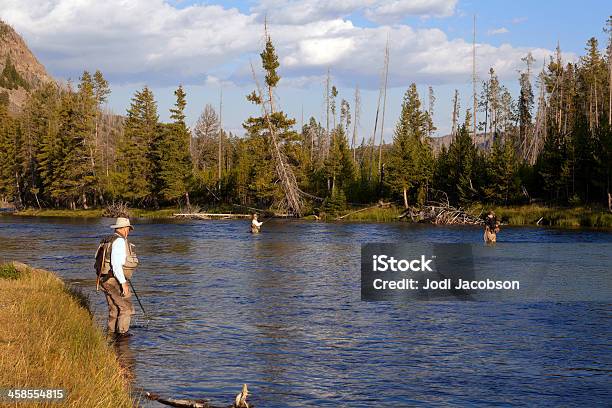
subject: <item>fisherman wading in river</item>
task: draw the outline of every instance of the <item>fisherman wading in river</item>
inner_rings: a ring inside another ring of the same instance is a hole
[[[263,222],[259,222],[258,220],[258,216],[257,214],[253,214],[252,217],[251,228],[251,232],[254,233],[259,233]]]
[[[485,223],[484,238],[485,243],[496,243],[496,234],[500,231],[499,224],[496,217],[494,212],[490,211],[485,219]]]
[[[131,279],[133,271],[137,267],[138,262],[133,245],[126,239],[133,229],[128,218],[117,218],[116,223],[110,227],[116,232],[102,239],[96,253],[97,290],[100,285],[105,293],[109,311],[108,320],[108,335],[128,336],[131,318],[134,313],[128,279]]]

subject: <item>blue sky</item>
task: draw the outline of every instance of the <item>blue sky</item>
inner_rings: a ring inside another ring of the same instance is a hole
[[[441,135],[448,132],[453,91],[459,89],[464,109],[470,96],[472,19],[477,14],[477,63],[481,79],[492,65],[503,82],[516,95],[518,70],[525,68],[519,59],[531,50],[539,67],[559,41],[566,60],[582,55],[587,38],[598,37],[602,51],[606,44],[606,35],[601,31],[606,19],[612,12],[604,1],[569,2],[425,0],[345,0],[341,2],[277,0],[242,1],[122,0],[89,1],[73,0],[0,0],[0,17],[17,29],[52,75],[59,79],[77,79],[83,70],[101,69],[113,86],[108,107],[118,113],[124,113],[134,92],[145,84],[152,88],[158,101],[161,120],[166,120],[174,98],[173,91],[179,83],[186,87],[188,95],[187,121],[192,125],[207,102],[218,106],[220,89],[224,95],[224,127],[242,135],[241,124],[246,117],[258,111],[244,99],[253,87],[248,61],[259,65],[258,54],[261,48],[264,15],[268,17],[271,34],[280,58],[282,79],[277,94],[279,105],[300,122],[302,108],[305,116],[323,119],[323,90],[325,73],[329,67],[340,94],[352,104],[355,84],[360,86],[362,103],[359,136],[368,138],[372,133],[386,37],[390,39],[390,77],[385,124],[385,140],[390,141],[401,105],[402,96],[411,82],[416,82],[426,104],[427,86],[432,84],[436,97],[434,121]]]

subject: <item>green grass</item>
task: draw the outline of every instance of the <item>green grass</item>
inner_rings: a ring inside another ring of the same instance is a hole
[[[9,215],[48,217],[62,217],[85,218],[98,218],[103,217],[104,209],[92,209],[84,210],[80,209],[76,210],[60,209],[35,209],[31,208],[12,213]],[[148,218],[152,219],[161,218],[171,218],[174,214],[179,213],[183,210],[177,208],[149,209],[129,208],[130,218]],[[214,213],[235,212],[241,212],[232,207],[214,207],[203,211]]]
[[[21,277],[21,273],[17,270],[13,264],[3,264],[5,265],[0,265],[0,279],[14,279],[12,280],[18,279]]]
[[[566,208],[542,206],[533,204],[531,205],[507,207],[501,206],[492,208],[501,221],[510,225],[535,225],[540,221],[539,225],[554,226],[568,228],[584,227],[605,228],[612,228],[612,213],[602,208],[576,207]],[[480,205],[472,208],[471,211],[477,213],[484,208]]]
[[[77,210],[59,209],[38,209],[30,208],[28,209],[22,210],[12,213],[12,215],[27,216],[54,217],[67,217],[90,218],[97,218],[102,217],[103,209],[89,209],[85,210],[81,209]]]
[[[76,210],[60,209],[35,209],[31,208],[12,213],[11,215],[26,216],[51,217],[93,218],[98,218],[103,217],[104,209],[89,209],[85,210],[81,209]],[[141,209],[130,209],[129,211],[132,218],[170,218],[175,213],[180,211],[176,208],[168,208],[164,209],[153,210]]]
[[[402,213],[403,209],[399,206],[392,206],[384,208],[377,207],[357,212],[358,208],[351,209],[343,211],[340,216],[353,212],[355,213],[349,215],[342,219],[342,221],[351,221],[374,222],[390,222],[399,221],[398,217]],[[337,217],[331,217],[327,220],[333,220]]]
[[[603,208],[577,207],[565,208],[544,206],[534,204],[521,206],[503,206],[493,207],[499,219],[510,225],[535,225],[541,218],[540,225],[570,228],[582,227],[605,228],[612,228],[612,213]],[[393,205],[386,208],[373,208],[351,214],[341,221],[384,222],[391,222],[398,221],[398,217],[402,211],[402,207]],[[76,210],[40,209],[26,209],[13,214],[24,216],[102,218],[103,209]],[[173,214],[181,212],[179,208],[165,208],[156,210],[138,209],[130,209],[131,218],[143,218],[158,219],[171,218]],[[222,206],[203,208],[202,211],[213,213],[236,212],[234,213],[248,212],[247,208],[240,212],[240,207]],[[482,204],[478,204],[471,207],[469,211],[474,214],[490,209]],[[328,216],[323,219],[326,221],[334,221],[338,215],[348,214],[360,208],[350,208],[335,216]],[[308,220],[316,217],[303,217]]]
[[[66,288],[63,282],[54,274],[44,270],[30,268],[23,264],[16,263],[9,268],[20,272],[20,279],[0,279],[0,342],[2,349],[0,356],[0,388],[9,388],[66,389],[67,398],[60,402],[36,403],[37,407],[59,408],[68,407],[134,407],[126,377],[128,373],[120,366],[113,348],[108,343],[102,331],[94,322],[89,312]]]
[[[167,208],[163,209],[152,210],[140,209],[130,209],[130,214],[132,218],[148,218],[152,219],[167,218],[171,218],[175,213],[179,213],[181,211],[176,208]]]

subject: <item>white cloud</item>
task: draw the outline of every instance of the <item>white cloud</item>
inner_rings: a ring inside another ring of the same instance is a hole
[[[394,0],[381,2],[373,7],[366,9],[365,16],[374,21],[382,23],[396,22],[408,16],[413,15],[424,17],[448,17],[454,14],[457,1],[453,0]]]
[[[206,75],[204,82],[205,85],[213,87],[230,87],[235,85],[234,83],[230,81],[224,80],[214,75]]]
[[[490,35],[498,35],[507,33],[510,31],[505,27],[499,27],[501,28],[492,29],[488,30],[487,34]]]
[[[354,0],[336,1],[314,0],[261,0],[257,5],[252,8],[252,12],[256,13],[260,17],[265,16],[271,23],[296,24],[302,24],[315,21],[342,18],[364,7],[373,2],[373,0]]]
[[[524,16],[520,17],[513,18],[512,21],[511,19],[512,24],[520,24],[527,21],[528,19],[528,17]]]
[[[200,76],[203,80],[206,72],[255,48],[258,39],[246,28],[255,24],[255,16],[242,14],[236,9],[226,9],[217,5],[194,6],[178,9],[160,0],[112,0],[104,1],[58,0],[32,0],[25,2],[18,0],[0,1],[0,17],[11,24],[23,35],[30,46],[41,55],[52,71],[61,75],[73,75],[80,70],[99,68],[109,75],[124,81],[171,81],[175,83],[182,77]]]
[[[251,10],[262,16],[266,16],[272,23],[293,24],[301,24],[324,19],[332,19],[343,18],[355,12],[362,12],[369,20],[386,23],[399,21],[407,16],[436,17],[447,17],[454,14],[457,0],[343,0],[339,1],[319,0],[262,0]]]
[[[249,59],[258,67],[262,41],[261,12],[273,4],[302,8],[304,23],[298,24],[293,20],[282,24],[271,22],[269,29],[281,61],[281,74],[288,83],[304,85],[321,75],[330,67],[338,83],[376,88],[379,83],[385,44],[388,35],[390,40],[390,85],[404,87],[412,81],[431,84],[464,82],[469,80],[471,69],[471,44],[461,39],[450,39],[438,28],[416,29],[404,24],[359,27],[340,16],[360,7],[378,16],[396,17],[411,14],[447,15],[454,12],[456,0],[417,0],[413,1],[347,0],[340,2],[265,0],[249,14],[217,5],[194,5],[179,9],[161,0],[107,0],[103,1],[60,0],[0,0],[0,17],[15,27],[53,74],[60,77],[76,79],[83,69],[94,70],[100,68],[113,83],[148,83],[152,85],[205,84],[252,83]],[[530,49],[505,44],[498,47],[487,44],[478,44],[478,71],[486,72],[492,65],[502,78],[516,78],[516,70],[523,67],[520,60]],[[531,50],[535,58],[540,62],[550,51],[543,49]],[[315,5],[326,5],[327,9],[318,9]],[[280,7],[279,12],[288,11]]]

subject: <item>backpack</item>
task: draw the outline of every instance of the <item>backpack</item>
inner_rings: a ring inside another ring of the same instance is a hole
[[[111,257],[112,245],[115,240],[120,237],[116,234],[112,234],[103,238],[100,242],[97,250],[95,254],[95,262],[94,267],[98,278],[102,275],[112,274]]]

